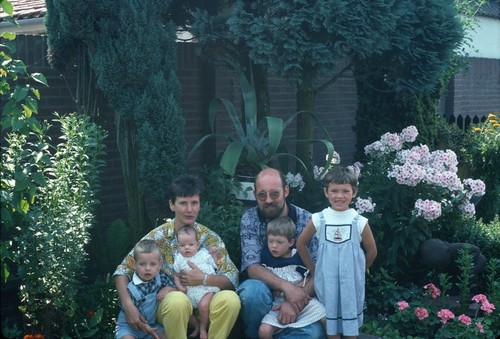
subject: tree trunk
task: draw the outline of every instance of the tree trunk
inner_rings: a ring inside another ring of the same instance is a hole
[[[146,232],[146,224],[147,218],[144,197],[139,188],[138,158],[137,149],[135,143],[135,129],[132,121],[128,119],[123,119],[117,111],[115,117],[117,128],[117,141],[123,172],[128,210],[128,220],[133,232],[133,239],[138,241]]]
[[[270,116],[270,101],[268,87],[268,83],[267,68],[263,65],[257,65],[253,64],[252,67],[257,103],[257,113],[258,121],[262,120],[265,116]]]
[[[307,77],[303,77],[303,81],[302,85],[298,87],[296,95],[297,107],[297,111],[304,111],[315,112],[315,102],[316,94],[313,88],[311,80]],[[302,114],[298,116],[297,123],[297,140],[309,140],[314,138],[314,121],[308,114]],[[299,143],[297,146],[297,156],[302,160],[310,171],[314,165],[313,160],[313,145],[310,143]]]

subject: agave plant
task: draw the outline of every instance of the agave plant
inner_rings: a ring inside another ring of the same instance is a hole
[[[233,65],[234,70],[238,74],[244,106],[241,120],[239,115],[232,102],[222,98],[216,98],[209,104],[209,123],[211,132],[200,139],[194,146],[188,156],[190,158],[193,154],[207,139],[217,137],[226,139],[230,142],[224,151],[220,161],[220,166],[227,174],[234,176],[239,168],[251,169],[253,175],[262,169],[269,167],[272,163],[278,161],[281,165],[284,160],[294,159],[298,165],[308,170],[303,161],[293,154],[287,151],[286,144],[307,143],[322,143],[326,146],[329,159],[333,159],[334,148],[328,133],[325,128],[321,125],[313,113],[304,111],[296,113],[285,121],[277,117],[267,116],[257,122],[257,101],[252,79],[248,79],[240,68]],[[310,114],[323,130],[327,138],[319,140],[283,140],[283,132],[299,114]],[[223,134],[215,132],[215,120],[221,104],[223,105],[234,127],[233,133]]]

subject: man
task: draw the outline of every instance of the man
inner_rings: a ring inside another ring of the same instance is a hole
[[[157,317],[158,322],[162,324],[168,338],[177,339],[187,338],[188,319],[194,310],[186,294],[177,290],[174,283],[174,259],[177,249],[176,232],[183,227],[190,226],[194,228],[198,234],[200,246],[209,250],[217,246],[219,260],[216,274],[205,274],[194,264],[190,263],[191,270],[184,270],[179,273],[179,278],[182,285],[187,286],[197,286],[202,285],[219,287],[220,291],[213,296],[209,306],[209,315],[210,325],[208,333],[209,338],[223,339],[227,338],[237,318],[240,307],[240,300],[234,290],[238,284],[238,270],[230,258],[222,240],[215,232],[196,222],[200,209],[200,199],[203,189],[203,182],[196,176],[185,174],[174,179],[171,185],[169,205],[175,216],[174,220],[170,219],[147,234],[142,239],[154,239],[161,251],[163,264],[162,270],[168,275],[171,281],[169,290],[158,306]],[[133,273],[133,249],[117,268],[114,275],[117,290],[127,323],[134,328],[150,335],[154,338],[159,339],[154,329],[148,323],[133,302],[127,290],[127,286]]]
[[[242,217],[241,222],[242,274],[247,278],[240,286],[237,291],[242,303],[241,317],[243,321],[245,338],[258,338],[258,331],[262,318],[271,310],[273,299],[272,290],[283,291],[286,301],[280,305],[278,320],[284,324],[294,323],[302,308],[306,306],[314,292],[314,283],[312,279],[302,288],[280,278],[265,267],[261,265],[261,251],[267,244],[266,233],[267,223],[280,216],[288,216],[293,220],[297,228],[296,241],[311,216],[310,212],[286,202],[286,198],[290,192],[283,175],[276,169],[269,168],[262,171],[256,176],[254,194],[258,205],[246,211]],[[300,328],[287,328],[275,335],[275,338],[289,339],[294,338],[325,338],[325,333],[319,321],[310,325]],[[313,239],[308,246],[313,260],[316,260],[318,245],[317,239]]]

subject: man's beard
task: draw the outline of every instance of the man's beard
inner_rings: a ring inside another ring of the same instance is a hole
[[[272,202],[271,204],[267,204],[263,207],[266,209],[261,209],[261,212],[263,216],[264,216],[266,220],[273,220],[279,217],[281,214],[284,208],[285,204],[283,202],[283,206],[279,206],[276,202]]]

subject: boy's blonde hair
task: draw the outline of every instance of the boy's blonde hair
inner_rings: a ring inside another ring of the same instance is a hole
[[[337,184],[350,184],[352,188],[354,193],[356,194],[358,190],[358,178],[356,174],[352,169],[342,166],[337,165],[325,175],[323,179],[323,184],[326,190],[331,183]]]
[[[267,226],[267,235],[284,236],[290,241],[294,238],[297,232],[296,227],[293,221],[287,216],[281,216],[269,222]]]
[[[159,248],[155,241],[151,239],[146,239],[138,242],[134,248],[134,258],[137,262],[138,258],[138,255],[144,253],[157,253],[159,259],[161,259],[161,253]]]

